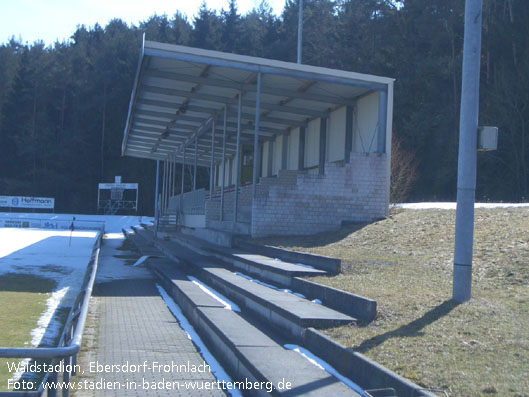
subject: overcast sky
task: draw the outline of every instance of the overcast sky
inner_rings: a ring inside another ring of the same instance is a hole
[[[67,39],[75,32],[77,25],[93,26],[97,22],[103,27],[113,18],[119,18],[130,24],[137,25],[139,21],[143,21],[153,14],[163,15],[164,13],[171,17],[177,10],[186,15],[191,22],[197,12],[203,0],[0,0],[0,43],[5,43],[13,36],[31,44],[37,40],[42,40],[48,45],[53,44],[58,38],[60,42]],[[260,4],[260,0],[237,0],[239,13],[244,14]],[[228,8],[228,0],[206,0],[208,8],[219,10]],[[276,14],[280,14],[286,0],[266,0]]]

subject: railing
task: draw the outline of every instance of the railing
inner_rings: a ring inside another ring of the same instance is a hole
[[[76,373],[68,369],[76,369],[77,355],[81,347],[82,337],[88,311],[90,299],[98,266],[98,262],[103,231],[101,231],[98,236],[97,240],[92,252],[91,259],[84,278],[83,287],[76,299],[70,311],[57,347],[52,348],[48,347],[32,348],[12,348],[0,347],[0,357],[9,358],[52,359],[52,366],[59,364],[60,366],[64,359],[64,367],[66,370],[63,374],[63,381],[68,384],[70,377]],[[23,395],[26,396],[41,396],[47,383],[51,383],[58,384],[59,376],[58,372],[49,372],[45,374],[39,386],[38,390],[24,391],[14,391],[0,392],[0,397],[15,396]],[[57,397],[58,386],[55,388],[48,388],[47,397]],[[69,388],[62,388],[62,396],[65,397],[69,396]]]
[[[182,212],[183,214],[194,215],[205,215],[205,204],[206,192],[204,188],[200,189],[184,193],[183,195],[174,196],[169,198],[167,213],[169,215],[175,214],[178,212]]]

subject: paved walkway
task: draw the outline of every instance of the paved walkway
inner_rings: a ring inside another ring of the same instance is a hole
[[[96,281],[81,354],[79,360],[83,373],[72,379],[83,384],[83,388],[93,387],[95,390],[76,390],[73,396],[168,396],[172,395],[187,396],[225,396],[221,390],[205,390],[206,386],[211,386],[216,380],[195,347],[166,306],[159,294],[151,274],[145,268],[129,266],[135,259],[125,258],[133,253],[117,249],[124,240],[105,240],[101,252],[98,275]],[[185,390],[192,386],[203,389]]]

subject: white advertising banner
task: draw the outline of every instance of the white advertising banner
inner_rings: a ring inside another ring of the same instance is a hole
[[[118,189],[137,190],[138,188],[138,183],[99,183],[99,189]]]
[[[0,196],[0,207],[19,208],[31,208],[50,209],[54,209],[54,198],[33,197],[11,196]]]

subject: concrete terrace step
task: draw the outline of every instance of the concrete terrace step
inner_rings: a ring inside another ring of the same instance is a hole
[[[174,242],[158,241],[154,244],[170,258],[190,267],[198,271],[198,276],[201,280],[270,324],[297,338],[301,338],[304,329],[308,327],[323,328],[352,323],[357,319],[327,307],[285,292],[273,289],[251,281],[222,268],[215,258],[204,256]]]
[[[169,235],[170,239],[187,248],[203,255],[212,256],[221,261],[240,270],[246,274],[270,282],[286,287],[290,287],[292,282],[292,277],[318,276],[328,274],[324,271],[288,262],[258,254],[249,253],[236,248],[230,248],[214,245],[188,235],[176,233]]]
[[[128,232],[122,228],[122,231],[126,239],[129,239],[135,245],[142,255],[153,256],[159,256],[163,255],[160,250],[154,247],[153,241],[141,235],[136,232]]]
[[[273,389],[247,390],[242,394],[289,396],[360,396],[354,391],[328,373],[315,366],[296,352],[285,349],[275,341],[235,312],[226,309],[217,301],[206,294],[168,261],[155,259],[147,261],[149,265],[158,276],[164,287],[181,308],[184,313],[219,360],[235,379],[244,382],[256,382],[271,383]],[[285,381],[291,384],[290,390],[278,385]]]
[[[166,238],[174,241],[198,254],[215,258],[247,275],[278,286],[291,289],[311,299],[318,299],[325,305],[333,309],[363,321],[370,322],[375,318],[377,311],[377,301],[310,281],[301,277],[325,274],[322,269],[311,269],[289,261],[299,260],[298,261],[327,268],[333,273],[340,264],[340,259],[316,256],[310,254],[300,253],[250,243],[241,250],[234,248],[227,248],[211,244],[206,241],[184,234],[174,232],[165,234]],[[137,228],[137,232],[154,242],[154,233]],[[282,261],[271,259],[269,255],[276,255],[284,260]],[[250,254],[247,252],[256,252],[263,255]],[[258,248],[264,249],[261,253]]]
[[[326,328],[353,323],[356,319],[322,305],[286,292],[272,289],[239,276],[225,269],[219,268],[203,268],[204,277],[209,285],[266,321],[288,332],[297,339],[302,337],[304,329],[309,327],[318,328]]]

